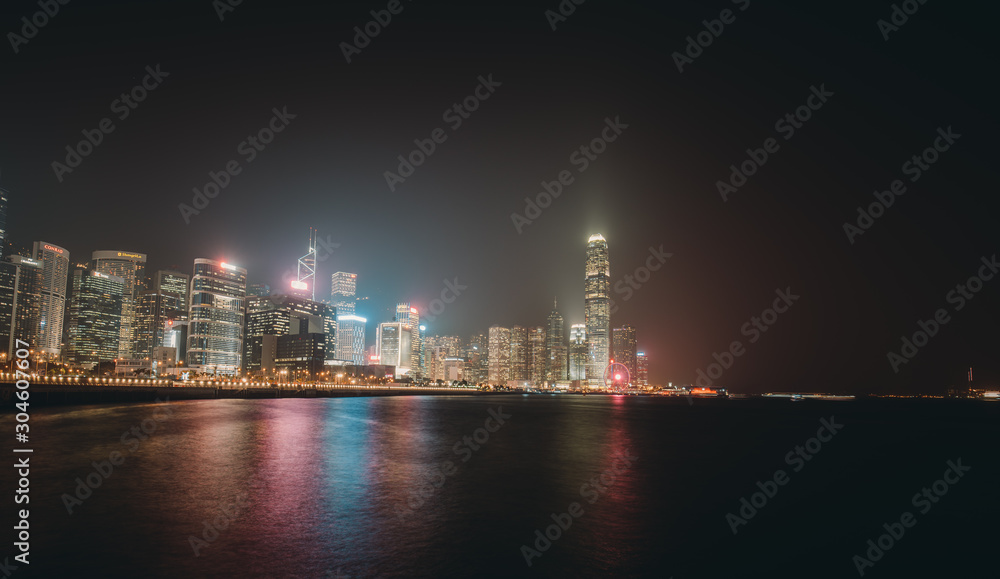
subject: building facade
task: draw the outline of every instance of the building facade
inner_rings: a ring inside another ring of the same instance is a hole
[[[589,358],[589,345],[586,338],[586,324],[572,324],[570,331],[569,358],[569,380],[574,381],[581,380],[586,380],[587,363]]]
[[[56,358],[61,354],[66,305],[70,258],[69,251],[52,243],[36,241],[33,248],[33,259],[41,264],[41,278],[38,329],[38,341],[36,349],[43,357]]]
[[[67,342],[65,348],[65,357],[72,363],[90,367],[100,362],[116,361],[119,357],[121,333],[120,333],[126,283],[124,279],[95,270],[75,269],[72,278],[72,286],[68,316]]]
[[[631,384],[637,384],[637,348],[636,331],[633,326],[627,324],[619,328],[614,328],[612,333],[613,353],[614,362],[623,364],[628,370]]]
[[[565,343],[565,326],[564,319],[558,311],[558,303],[554,300],[554,307],[547,320],[547,326],[546,345],[548,362],[546,374],[546,380],[550,383],[567,379],[567,351]]]
[[[610,272],[608,244],[601,234],[596,234],[589,237],[586,254],[585,281],[585,315],[586,331],[589,349],[589,356],[587,372],[587,380],[591,387],[597,387],[601,384],[605,369],[610,361]]]
[[[93,251],[92,256],[92,267],[96,271],[123,279],[125,284],[122,308],[118,358],[144,357],[150,355],[149,351],[138,354],[135,349],[139,328],[136,322],[138,296],[141,291],[145,289],[145,267],[147,256],[141,253],[113,250],[109,251]]]
[[[495,385],[506,385],[510,379],[511,371],[511,329],[498,326],[489,327],[488,360],[488,383]]]
[[[336,359],[349,362],[355,365],[362,365],[366,363],[365,356],[366,319],[352,314],[341,314],[338,310],[337,320]]]
[[[405,323],[396,321],[379,324],[376,343],[379,364],[383,365],[394,366],[397,379],[398,378],[411,373],[412,349],[412,334],[410,326]]]
[[[198,371],[216,374],[233,374],[239,371],[241,364],[246,301],[246,269],[211,259],[200,258],[195,260],[191,284],[188,325],[187,365]]]

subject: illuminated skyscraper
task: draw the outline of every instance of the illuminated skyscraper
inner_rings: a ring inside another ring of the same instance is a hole
[[[350,362],[356,365],[365,365],[365,341],[366,319],[352,314],[343,314],[337,313],[337,320],[336,359]]]
[[[18,338],[34,346],[39,343],[41,295],[43,276],[42,264],[38,261],[19,255],[11,255],[8,259],[16,267],[13,296],[12,321],[13,332],[10,338],[10,347],[13,348]]]
[[[637,354],[636,329],[632,326],[627,324],[620,328],[614,328],[612,333],[613,351],[613,358],[615,362],[623,364],[628,370],[631,384],[637,384],[638,377],[636,360]]]
[[[587,379],[590,387],[598,387],[602,382],[603,376],[610,359],[610,272],[608,244],[601,234],[596,234],[589,237],[586,255],[585,284],[585,321],[589,352]]]
[[[566,380],[567,374],[567,351],[565,341],[565,326],[563,318],[557,309],[557,300],[554,300],[554,308],[548,317],[547,324],[546,346],[548,361],[545,379],[551,383],[557,381]]]
[[[410,329],[411,336],[410,340],[411,346],[411,359],[404,365],[409,367],[415,378],[423,377],[423,365],[422,346],[420,336],[419,315],[418,311],[415,307],[411,307],[409,303],[398,303],[396,309],[396,321],[405,323]]]
[[[465,356],[467,362],[465,366],[465,374],[464,378],[471,384],[481,384],[488,381],[488,346],[489,342],[487,334],[480,333],[471,335]]]
[[[376,344],[379,364],[395,366],[395,376],[399,378],[411,372],[412,348],[412,335],[410,325],[397,321],[381,323],[378,327]]]
[[[150,289],[140,291],[136,302],[135,343],[133,351],[137,358],[153,357],[155,348],[166,347],[182,349],[182,345],[173,341],[173,334],[175,327],[187,322],[188,311],[189,275],[179,272],[167,270],[160,270],[154,275]]]
[[[40,291],[38,343],[36,348],[42,355],[50,357],[59,357],[61,350],[64,316],[66,305],[66,294],[69,271],[69,251],[53,244],[38,240],[34,245],[33,258],[42,265],[42,277]]]
[[[91,365],[104,361],[111,361],[119,357],[119,348],[121,322],[124,300],[125,282],[123,278],[103,273],[95,270],[75,269],[72,278],[72,289],[69,308],[69,316],[65,354],[70,362],[83,365]]]
[[[488,349],[488,380],[490,384],[506,386],[511,374],[511,329],[494,326],[489,328]]]
[[[293,364],[291,360],[281,360],[279,354],[282,344],[298,349],[310,360],[316,355],[316,347],[321,346],[325,358],[334,359],[337,352],[329,351],[335,348],[335,340],[332,308],[326,304],[293,295],[273,294],[269,296],[251,296],[247,298],[246,315],[246,328],[243,344],[243,370],[251,374],[268,374],[280,369],[300,371],[308,370],[311,375],[317,372],[312,362],[302,365]],[[312,337],[282,342],[276,337],[302,334]]]
[[[92,256],[93,270],[123,279],[125,283],[122,307],[118,358],[144,357],[150,355],[146,352],[139,356],[135,350],[137,339],[136,308],[139,292],[143,290],[145,266],[147,256],[141,253],[114,250],[110,251],[93,251]]]
[[[638,385],[644,386],[648,385],[648,358],[644,352],[637,352],[637,378],[635,383]]]
[[[569,380],[586,380],[586,372],[587,362],[589,358],[589,345],[586,339],[586,328],[585,324],[572,324],[570,331],[569,358]]]
[[[510,340],[510,365],[511,371],[509,380],[524,381],[531,379],[528,366],[529,354],[528,333],[527,328],[519,326],[515,326],[511,329]]]
[[[538,326],[528,330],[528,342],[529,346],[528,355],[528,365],[529,379],[533,384],[538,385],[542,384],[545,380],[548,361],[546,340],[547,334],[545,327]]]
[[[317,233],[315,229],[310,227],[308,249],[307,253],[298,259],[296,280],[291,282],[291,288],[282,291],[288,291],[293,295],[315,301],[316,263],[316,239]]]
[[[246,269],[229,264],[209,259],[200,258],[195,260],[190,295],[187,364],[197,370],[210,373],[231,374],[239,370],[241,363],[246,300]]]
[[[357,274],[345,272],[337,272],[331,275],[331,290],[330,297],[332,305],[336,308],[337,314],[356,314],[355,306]]]

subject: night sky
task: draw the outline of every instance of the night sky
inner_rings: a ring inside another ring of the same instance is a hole
[[[387,1],[314,3],[246,0],[220,18],[211,0],[122,2],[72,0],[15,53],[10,39],[39,8],[35,1],[7,0],[0,9],[2,92],[0,98],[0,185],[10,191],[8,234],[18,242],[45,240],[69,248],[76,263],[102,248],[147,252],[150,271],[173,266],[188,272],[195,257],[220,258],[248,268],[250,282],[277,285],[305,251],[309,226],[338,247],[319,266],[323,292],[333,271],[357,272],[370,334],[398,300],[424,308],[455,278],[467,288],[428,327],[428,334],[470,334],[497,325],[542,325],[556,296],[567,324],[583,322],[584,247],[590,234],[600,232],[609,242],[613,285],[645,263],[651,246],[673,255],[628,299],[613,290],[618,307],[611,325],[633,324],[651,361],[650,381],[689,383],[736,339],[746,348],[717,382],[736,391],[941,392],[974,365],[979,386],[996,385],[1000,278],[989,282],[960,312],[945,297],[1000,249],[997,222],[995,40],[995,6],[928,0],[885,40],[876,21],[892,17],[891,2],[584,2],[552,30],[544,11],[559,9],[559,2],[409,2],[348,64],[342,49]],[[942,307],[952,319],[895,374],[887,356]],[[52,166],[107,116],[116,128],[60,183]],[[566,170],[575,180],[520,234],[510,217]],[[898,178],[907,189],[852,245],[843,229]],[[178,207],[235,159],[242,171],[187,224]],[[392,192],[384,175],[439,127],[448,138]],[[771,137],[779,147],[725,202],[716,185]],[[787,288],[800,297],[754,344],[740,329]],[[674,56],[725,9],[735,18],[680,73]],[[914,182],[902,166],[950,127],[960,137]],[[296,116],[251,162],[239,144],[269,124],[275,107]],[[158,65],[168,75],[122,120],[112,103]],[[570,155],[600,135],[608,118],[628,125],[583,172]],[[456,128],[441,116],[490,76],[499,86]],[[792,135],[774,123],[807,103],[813,86],[830,95]]]

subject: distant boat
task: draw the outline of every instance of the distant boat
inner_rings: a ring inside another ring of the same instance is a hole
[[[798,394],[791,396],[790,399],[793,402],[800,402],[805,400],[805,399],[802,395]]]

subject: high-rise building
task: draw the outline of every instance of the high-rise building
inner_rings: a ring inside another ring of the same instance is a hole
[[[331,275],[331,290],[330,297],[331,303],[337,310],[338,314],[355,314],[355,308],[357,274],[345,272],[336,272]]]
[[[35,241],[33,249],[33,258],[42,264],[42,276],[40,294],[37,352],[46,357],[59,357],[61,350],[69,270],[69,250],[44,241]]]
[[[165,347],[180,348],[181,344],[176,343],[172,334],[175,327],[187,321],[188,311],[188,299],[190,276],[180,272],[168,270],[160,270],[154,274],[150,289],[140,291],[136,300],[134,356],[138,358],[152,358],[156,348]],[[181,354],[175,350],[175,356]]]
[[[528,367],[529,355],[528,331],[526,327],[514,326],[510,331],[510,380],[525,381],[530,379],[529,366]]]
[[[72,363],[91,366],[100,362],[116,360],[119,356],[121,335],[120,333],[126,281],[122,278],[94,270],[75,268],[72,277],[72,287],[68,311],[69,315],[65,356]]]
[[[316,263],[316,239],[317,233],[315,229],[310,227],[308,249],[307,253],[298,259],[296,280],[291,282],[291,288],[284,291],[288,291],[293,295],[315,301]]]
[[[407,324],[410,329],[411,335],[411,358],[407,364],[415,378],[419,378],[423,376],[423,354],[420,334],[419,317],[418,311],[415,307],[411,307],[409,303],[399,303],[396,307],[396,321]]]
[[[249,374],[269,374],[277,370],[290,368],[277,363],[279,342],[272,338],[276,336],[307,334],[320,334],[324,336],[322,342],[324,358],[334,359],[335,353],[326,351],[334,348],[335,341],[332,327],[333,312],[329,305],[293,295],[274,294],[265,297],[253,296],[247,298],[246,326],[243,349],[243,370]],[[297,371],[305,370],[305,367],[296,367]]]
[[[586,331],[589,348],[587,379],[590,387],[597,387],[602,383],[604,372],[610,359],[610,273],[608,244],[601,234],[596,234],[589,237],[586,255],[585,282],[585,315]]]
[[[487,334],[478,333],[471,336],[467,347],[465,357],[466,361],[465,370],[465,379],[471,384],[481,384],[488,381],[488,338]]]
[[[269,285],[264,283],[257,283],[248,285],[247,295],[252,296],[265,297],[271,295],[271,290]]]
[[[567,352],[565,342],[565,326],[564,319],[558,311],[558,302],[554,299],[554,307],[547,320],[547,326],[546,345],[548,361],[546,373],[546,380],[551,383],[567,379]]]
[[[488,380],[490,384],[506,386],[511,377],[511,329],[493,325],[489,330],[488,357]]]
[[[637,352],[637,377],[636,384],[642,386],[648,386],[648,360],[647,355],[643,352]]]
[[[378,327],[376,345],[380,365],[395,366],[395,376],[399,378],[411,372],[412,350],[412,332],[410,326],[402,322],[397,321],[381,323]]]
[[[16,335],[14,321],[16,296],[15,291],[17,280],[18,267],[12,263],[0,260],[0,351],[10,355],[16,349],[12,347],[17,339],[25,339]]]
[[[546,329],[541,326],[528,329],[528,367],[529,379],[533,384],[538,385],[542,384],[545,380],[548,362],[546,338],[547,336]]]
[[[43,276],[43,268],[40,262],[21,255],[10,255],[8,259],[16,269],[15,274],[12,309],[12,324],[13,332],[10,338],[9,346],[4,342],[3,347],[9,347],[8,355],[12,352],[17,339],[21,339],[34,347],[39,343],[41,296]]]
[[[589,356],[589,346],[586,337],[586,324],[572,324],[570,331],[569,358],[569,379],[574,381],[579,380],[587,380],[586,369]]]
[[[199,258],[194,261],[190,293],[187,358],[187,365],[202,372],[220,374],[232,374],[240,370],[242,353],[246,298],[246,269],[211,259]]]
[[[94,270],[123,279],[125,284],[122,308],[118,358],[145,357],[136,353],[135,346],[137,340],[136,307],[139,292],[145,289],[145,265],[147,256],[141,253],[111,250],[113,251],[93,251],[92,256],[92,266]]]
[[[365,359],[365,341],[366,319],[352,314],[337,314],[336,358],[357,365],[363,365],[367,363]]]
[[[321,332],[312,333],[297,333],[278,336],[275,341],[275,367],[277,371],[285,373],[291,381],[311,380],[316,378],[323,372],[326,355],[326,334]]]
[[[462,347],[461,338],[457,336],[434,336],[421,337],[424,350],[425,370],[425,376],[431,380],[446,380],[445,360],[452,358],[464,358],[467,352]]]
[[[614,328],[612,333],[613,355],[613,360],[617,363],[623,364],[628,370],[631,384],[637,384],[637,363],[636,365],[637,351],[636,331],[633,326],[626,324],[620,328]]]

